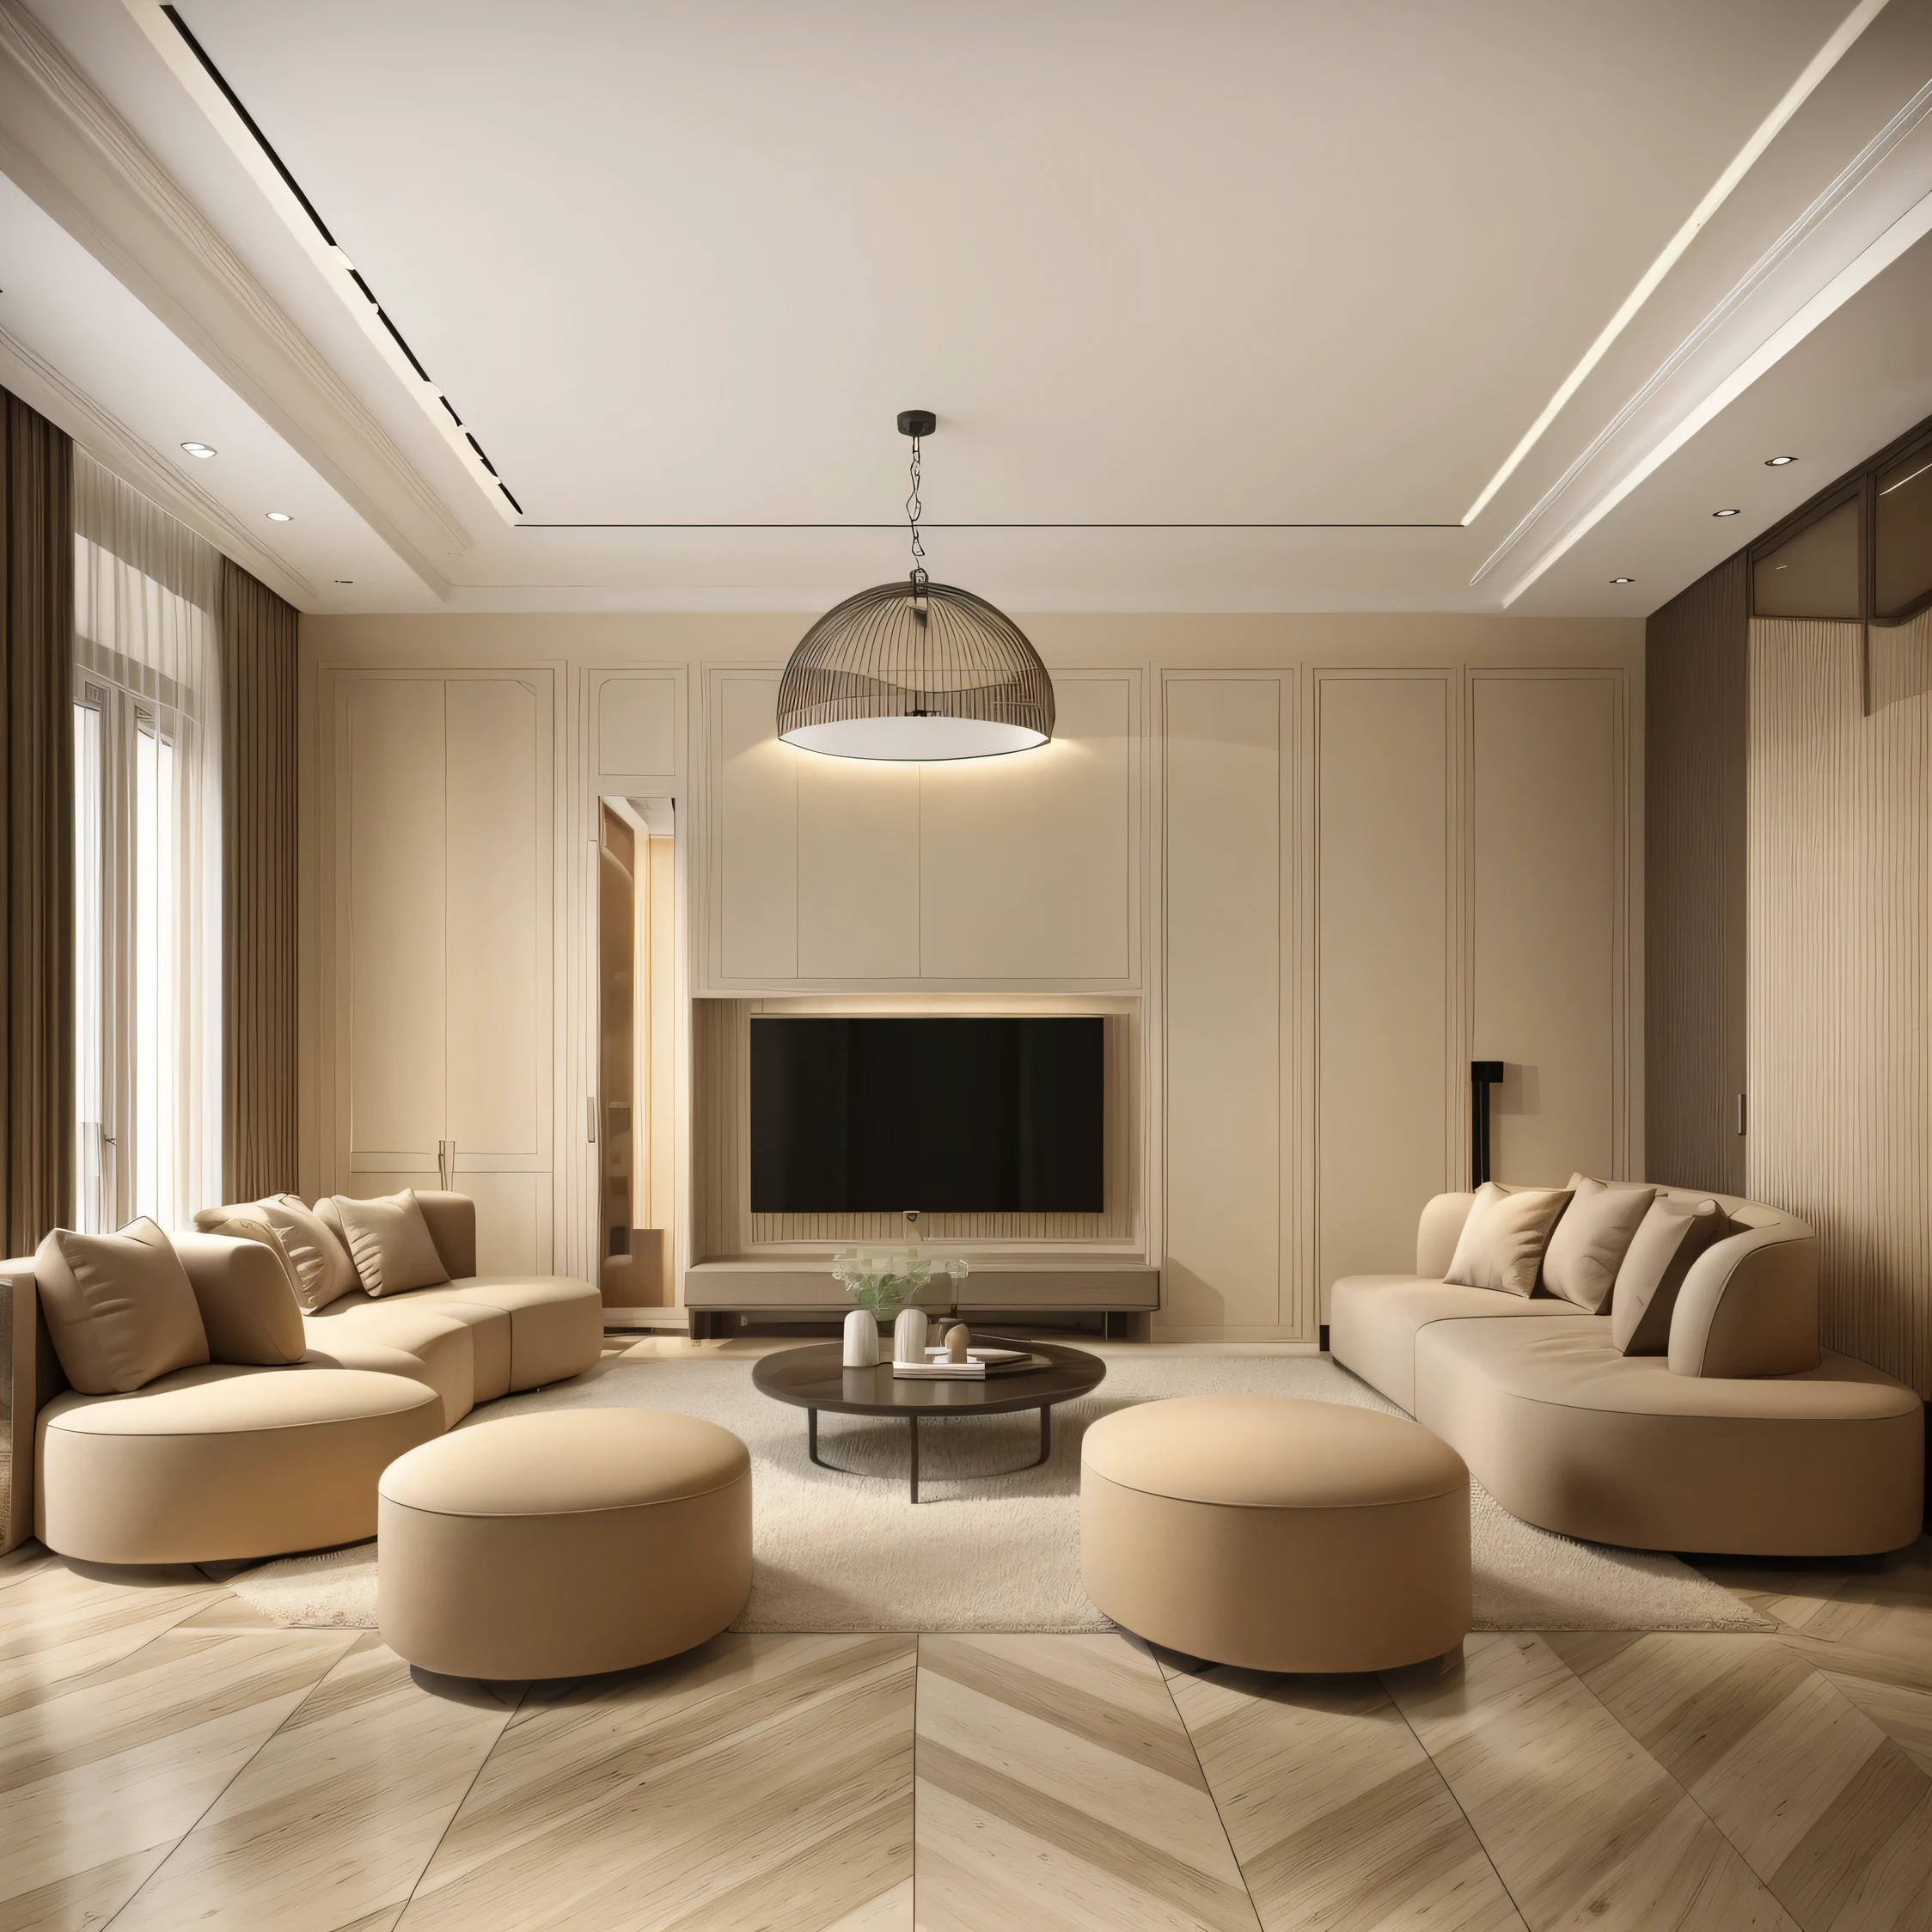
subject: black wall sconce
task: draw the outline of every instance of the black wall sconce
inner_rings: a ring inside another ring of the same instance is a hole
[[[1471,1189],[1478,1189],[1490,1179],[1490,1089],[1503,1081],[1505,1063],[1495,1061],[1473,1061],[1470,1064],[1471,1091]]]

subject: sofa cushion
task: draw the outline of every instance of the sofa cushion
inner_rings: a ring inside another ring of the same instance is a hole
[[[378,1478],[392,1460],[442,1432],[443,1406],[430,1387],[400,1376],[301,1366],[275,1369],[210,1364],[174,1373],[135,1392],[101,1397],[63,1395],[40,1415],[35,1532],[54,1550],[83,1560],[115,1563],[169,1563],[260,1557],[364,1540],[376,1531]]]
[[[296,1195],[286,1193],[266,1196],[257,1202],[226,1205],[198,1212],[194,1218],[198,1230],[218,1233],[232,1220],[266,1225],[274,1232],[296,1273],[296,1297],[303,1312],[314,1311],[359,1286],[355,1268],[344,1244],[323,1220]]]
[[[173,1371],[208,1362],[208,1342],[194,1291],[168,1236],[152,1220],[143,1217],[113,1234],[89,1234],[58,1228],[44,1238],[35,1256],[35,1273],[40,1300],[60,1366],[75,1391],[93,1395],[132,1391]]]
[[[211,1361],[236,1365],[279,1366],[299,1361],[308,1347],[295,1290],[295,1273],[275,1233],[266,1223],[230,1220],[221,1235],[185,1231],[174,1238],[175,1250],[186,1270],[200,1312]]]
[[[1649,1187],[1613,1189],[1592,1177],[1573,1173],[1569,1184],[1573,1197],[1551,1236],[1544,1258],[1544,1287],[1594,1316],[1607,1309],[1623,1259],[1656,1193]]]
[[[495,1312],[478,1306],[464,1311],[478,1318],[474,1323],[453,1309],[412,1305],[414,1297],[361,1299],[341,1309],[339,1319],[323,1312],[303,1318],[309,1360],[344,1367],[403,1373],[433,1386],[443,1402],[445,1426],[452,1427],[470,1411],[477,1398],[476,1364],[480,1330]],[[492,1394],[508,1392],[508,1318],[498,1316],[496,1325],[500,1334],[501,1380]]]
[[[1417,1336],[1415,1417],[1462,1454],[1474,1476],[1510,1513],[1565,1535],[1642,1549],[1772,1555],[1853,1555],[1898,1548],[1918,1534],[1923,1500],[1923,1406],[1911,1391],[1867,1365],[1830,1353],[1807,1375],[1721,1380],[1672,1374],[1662,1358],[1623,1355],[1611,1339],[1609,1317],[1541,1322],[1519,1318],[1436,1323]]]
[[[1526,1298],[1533,1293],[1551,1231],[1571,1198],[1567,1189],[1507,1189],[1492,1181],[1479,1189],[1456,1245],[1454,1256],[1444,1279],[1449,1285],[1492,1290]]]
[[[1817,1240],[1787,1218],[1768,1227],[1732,1221],[1731,1232],[1703,1251],[1692,1264],[1678,1296],[1670,1326],[1668,1362],[1672,1373],[1692,1377],[1757,1378],[1804,1373],[1820,1363]]]
[[[332,1206],[342,1226],[361,1287],[372,1296],[404,1293],[445,1283],[450,1280],[413,1189],[406,1189],[389,1197],[332,1196]]]
[[[1416,1336],[1433,1323],[1514,1318],[1583,1319],[1579,1310],[1567,1301],[1544,1297],[1525,1299],[1415,1276],[1348,1276],[1333,1284],[1330,1317],[1330,1351],[1333,1358],[1409,1411],[1415,1409],[1415,1360]]]
[[[507,1311],[480,1302],[431,1299],[445,1292],[433,1289],[376,1300],[358,1289],[304,1318],[311,1348],[322,1354],[334,1351],[338,1336],[371,1340],[386,1346],[395,1346],[399,1330],[390,1314],[406,1324],[424,1318],[456,1322],[468,1330],[471,1341],[471,1402],[478,1403],[497,1399],[511,1391],[511,1322]],[[413,1343],[400,1344],[414,1351]]]
[[[1703,1199],[1692,1204],[1672,1197],[1654,1198],[1632,1239],[1615,1280],[1611,1315],[1612,1343],[1622,1354],[1641,1355],[1667,1355],[1676,1299],[1694,1261],[1729,1230],[1729,1221],[1715,1200]]]
[[[599,1292],[587,1282],[572,1278],[480,1275],[411,1294],[410,1303],[439,1309],[468,1307],[499,1311],[508,1318],[511,1339],[507,1385],[514,1391],[534,1388],[583,1373],[600,1359],[603,1337],[602,1301]]]

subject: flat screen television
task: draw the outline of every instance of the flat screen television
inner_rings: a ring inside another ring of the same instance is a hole
[[[1097,1214],[1104,1209],[1104,1020],[1098,1017],[957,1018],[754,1016],[750,1021],[751,1209],[757,1214],[1057,1212]]]

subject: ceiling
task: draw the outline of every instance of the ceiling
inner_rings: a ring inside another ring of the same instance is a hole
[[[151,0],[0,0],[0,378],[306,609],[813,608],[905,567],[903,407],[934,409],[924,491],[931,568],[1017,609],[1441,609],[1640,614],[1871,450],[1931,411],[1932,0],[1534,0],[993,3],[914,12],[877,0],[688,3],[181,0],[175,10],[221,79]]]

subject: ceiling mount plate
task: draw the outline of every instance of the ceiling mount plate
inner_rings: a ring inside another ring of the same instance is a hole
[[[924,437],[932,434],[936,427],[936,416],[929,410],[914,409],[900,412],[896,419],[899,433],[910,437]]]

